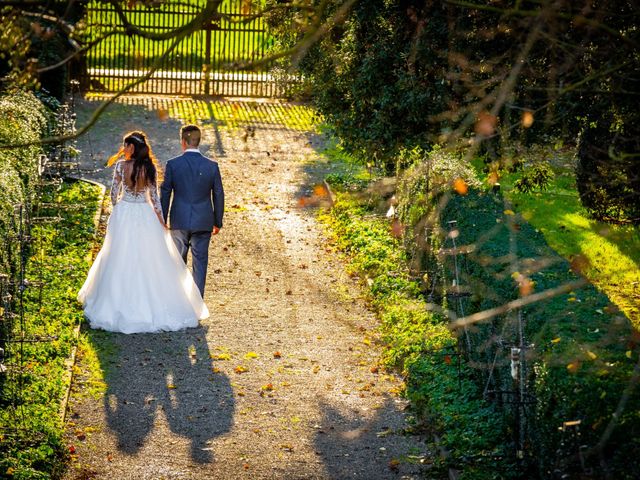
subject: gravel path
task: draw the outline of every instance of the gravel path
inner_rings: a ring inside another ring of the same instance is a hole
[[[256,129],[223,128],[229,119],[202,118],[202,111],[216,113],[210,102],[173,99],[128,98],[110,108],[92,131],[80,141],[84,168],[97,168],[84,176],[105,182],[111,174],[100,167],[117,146],[126,130],[140,127],[148,133],[157,156],[164,161],[179,153],[177,114],[190,121],[197,117],[206,127],[204,152],[217,158],[221,167],[227,202],[224,230],[212,241],[206,301],[212,315],[197,328],[175,333],[122,335],[118,334],[89,335],[94,341],[104,342],[98,362],[104,373],[104,393],[88,395],[92,383],[86,356],[79,359],[68,418],[68,440],[76,452],[67,479],[343,479],[420,478],[425,447],[420,438],[406,434],[406,402],[395,395],[402,382],[376,368],[381,347],[376,344],[374,316],[366,307],[356,282],[348,277],[315,220],[313,210],[299,208],[301,197],[310,196],[325,167],[316,151],[322,139],[296,128],[281,113],[290,109],[293,117],[299,107],[288,105],[227,103],[240,118],[245,111],[262,112],[243,123]],[[78,105],[79,123],[96,107],[97,101],[81,100]]]

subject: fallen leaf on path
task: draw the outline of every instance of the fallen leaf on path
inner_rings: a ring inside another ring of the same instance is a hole
[[[210,355],[212,359],[217,360],[229,360],[231,359],[231,355],[228,353],[222,353],[220,354],[212,354]]]
[[[325,197],[329,194],[326,188],[323,184],[319,184],[314,186],[313,191],[314,195],[315,195],[319,197]]]
[[[246,368],[242,366],[238,366],[234,369],[235,373],[239,374],[247,372],[247,368]]]
[[[159,108],[156,113],[158,118],[161,122],[165,121],[169,118],[169,114],[167,110],[165,109]]]

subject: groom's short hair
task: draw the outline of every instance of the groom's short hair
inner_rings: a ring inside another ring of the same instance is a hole
[[[195,125],[186,125],[181,128],[181,139],[190,147],[198,147],[201,139],[201,131],[199,127]]]

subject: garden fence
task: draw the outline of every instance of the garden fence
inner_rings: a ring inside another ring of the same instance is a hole
[[[274,64],[265,60],[274,41],[263,17],[253,18],[264,2],[258,1],[252,2],[225,0],[213,19],[200,28],[188,34],[174,45],[174,39],[154,40],[127,33],[120,16],[113,5],[105,2],[91,1],[86,10],[87,42],[97,42],[88,52],[81,68],[79,78],[84,90],[99,92],[116,92],[137,81],[155,69],[149,78],[129,88],[129,92],[155,94],[231,96],[238,97],[275,97],[285,95],[290,84],[296,81],[294,76],[275,75]],[[146,32],[157,34],[167,34],[188,24],[203,8],[202,2],[197,0],[183,1],[170,0],[149,6],[142,2],[130,2],[121,12],[127,21]],[[250,71],[237,68],[248,63],[256,64]]]

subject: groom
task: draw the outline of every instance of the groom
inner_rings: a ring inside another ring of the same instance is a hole
[[[222,222],[224,207],[224,193],[218,164],[200,153],[198,149],[201,138],[200,128],[194,125],[187,125],[181,128],[181,143],[183,154],[168,161],[161,190],[161,202],[165,224],[169,214],[171,235],[186,264],[189,248],[191,248],[194,280],[203,297],[208,263],[208,251],[211,235],[216,235],[222,227]]]

